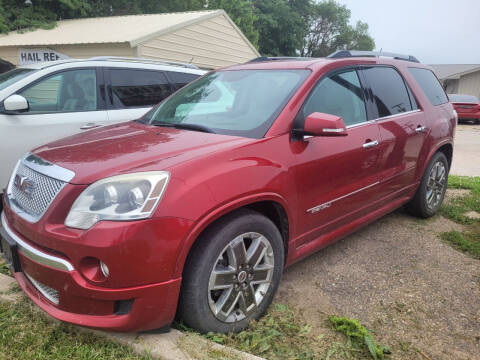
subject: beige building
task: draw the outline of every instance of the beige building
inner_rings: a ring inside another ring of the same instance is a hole
[[[480,64],[440,64],[436,65],[431,65],[434,69],[443,86],[447,93],[454,94],[461,94],[472,95],[480,98]]]
[[[42,61],[48,61],[65,58],[87,58],[97,56],[139,57],[193,63],[201,68],[212,69],[242,63],[258,56],[258,52],[223,10],[191,12],[90,18],[58,21],[56,27],[50,30],[38,29],[34,31],[22,33],[12,32],[6,35],[0,36],[0,59],[16,65]]]

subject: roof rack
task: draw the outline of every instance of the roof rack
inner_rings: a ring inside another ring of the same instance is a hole
[[[276,61],[302,61],[315,59],[311,57],[289,57],[285,56],[281,57],[270,57],[262,56],[249,60],[248,63],[257,62]]]
[[[409,55],[405,55],[387,52],[379,51],[381,52],[371,51],[349,50],[339,50],[327,56],[327,58],[336,58],[359,57],[389,57],[394,59],[407,61],[419,63],[420,62],[415,56]]]
[[[165,60],[148,59],[144,58],[128,57],[104,56],[95,56],[97,57],[92,57],[87,60],[104,61],[124,61],[141,63],[154,64],[163,65],[176,66],[186,68],[195,69],[199,69],[197,66],[192,64]]]

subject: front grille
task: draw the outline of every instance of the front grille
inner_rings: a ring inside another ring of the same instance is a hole
[[[58,291],[39,282],[26,273],[24,273],[25,275],[39,292],[46,298],[50,301],[56,305],[60,304],[59,303],[59,295]]]
[[[26,166],[22,163],[20,163],[15,175],[17,175],[23,179],[28,179],[31,185],[32,185],[28,192],[19,187],[14,183],[11,187],[11,194],[9,194],[10,200],[13,200],[16,206],[30,215],[36,220],[38,220],[48,208],[50,204],[66,183],[60,180],[55,179],[35,171]]]

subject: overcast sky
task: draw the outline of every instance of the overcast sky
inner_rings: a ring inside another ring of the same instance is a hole
[[[453,63],[460,64],[480,64],[480,0],[336,0],[345,5],[351,10],[351,19],[354,24],[358,19],[369,24],[369,31],[375,41],[377,50],[394,52],[416,56],[421,62],[431,64]]]

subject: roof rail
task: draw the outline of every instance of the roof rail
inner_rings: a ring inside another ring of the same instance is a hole
[[[248,63],[257,62],[276,61],[302,61],[315,59],[311,57],[289,57],[285,56],[275,57],[270,57],[262,56],[249,60]]]
[[[176,66],[186,68],[195,69],[199,69],[197,66],[192,64],[172,61],[158,59],[160,60],[132,57],[127,57],[105,56],[95,56],[97,57],[92,57],[87,60],[96,61],[123,61],[143,63],[163,65]]]
[[[407,61],[419,63],[420,62],[415,56],[409,55],[405,55],[387,52],[379,51],[381,52],[371,51],[349,50],[339,50],[327,56],[327,58],[336,58],[359,57],[389,57],[394,59]]]

